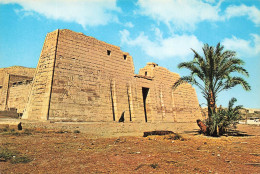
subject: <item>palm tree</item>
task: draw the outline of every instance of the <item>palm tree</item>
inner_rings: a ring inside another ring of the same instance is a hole
[[[232,51],[223,51],[225,46],[221,46],[219,42],[216,47],[205,44],[203,48],[204,57],[199,55],[196,51],[192,49],[194,53],[194,59],[189,62],[184,62],[179,64],[177,68],[186,68],[190,71],[190,75],[182,77],[174,84],[173,89],[177,88],[180,84],[187,83],[198,86],[201,90],[204,98],[206,99],[208,107],[208,116],[210,121],[212,115],[216,113],[216,100],[219,93],[225,90],[230,89],[237,85],[241,85],[247,92],[251,89],[250,85],[240,76],[232,76],[234,72],[239,73],[247,77],[249,76],[248,72],[243,68],[244,62],[240,59],[236,57],[236,52]]]
[[[209,122],[207,123],[209,130],[208,128],[209,132],[207,132],[211,135],[215,135],[217,136],[222,135],[227,132],[227,129],[230,128],[235,128],[238,122],[237,122],[241,117],[239,110],[243,108],[242,104],[235,107],[234,108],[234,103],[237,101],[236,98],[232,98],[229,102],[228,107],[227,109],[219,108],[216,113],[212,114],[212,119],[210,120],[206,120]]]
[[[225,109],[220,108],[217,112],[220,118],[219,129],[221,134],[225,133],[229,127],[234,128],[236,127],[236,123],[237,124],[239,119],[241,119],[241,116],[239,110],[240,110],[244,107],[241,105],[239,105],[234,107],[234,103],[238,100],[236,98],[232,98],[229,102],[228,107],[229,108]]]

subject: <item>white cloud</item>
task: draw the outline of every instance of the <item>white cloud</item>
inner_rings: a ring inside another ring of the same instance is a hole
[[[118,20],[117,16],[112,13],[116,12],[120,12],[122,10],[116,6],[116,0],[36,0],[0,0],[0,3],[7,4],[12,3],[19,4],[23,9],[19,12],[25,12],[26,15],[30,13],[27,12],[36,12],[50,19],[61,20],[68,22],[73,22],[77,23],[81,25],[85,28],[86,26],[90,26],[105,25],[110,22],[117,22]]]
[[[132,28],[135,26],[130,22],[126,22],[128,23],[125,23],[125,27]]]
[[[247,17],[257,25],[260,25],[260,10],[259,10],[254,6],[250,7],[243,5],[239,5],[241,6],[231,6],[227,8],[225,12],[226,14],[226,18],[228,19],[232,17],[249,16]]]
[[[203,0],[206,2],[214,3],[216,1],[214,0]]]
[[[147,55],[157,59],[177,58],[181,58],[184,59],[190,57],[188,56],[193,56],[193,51],[192,53],[191,48],[198,50],[203,46],[203,43],[198,40],[195,35],[171,35],[173,36],[167,38],[163,38],[162,35],[161,31],[159,29],[155,29],[155,35],[156,37],[154,41],[151,41],[148,37],[148,36],[143,33],[140,33],[139,36],[134,39],[130,37],[130,32],[127,30],[120,31],[121,37],[121,42],[128,45],[140,47]]]
[[[243,58],[260,57],[260,35],[255,34],[251,34],[251,36],[252,36],[250,40],[246,40],[240,39],[234,36],[231,38],[227,38],[222,41],[222,43],[225,47],[227,49],[236,51],[239,57]]]
[[[217,21],[224,21],[234,17],[239,17],[246,16],[250,20],[256,24],[260,26],[260,10],[254,6],[249,7],[243,4],[239,6],[230,6],[225,9],[221,9],[221,4],[224,0],[217,0],[219,1],[211,0],[138,0],[137,4],[140,8],[138,12],[143,15],[148,16],[159,22],[166,24],[169,28],[173,28],[179,30],[183,30],[190,31],[194,30],[199,22],[208,21],[212,22]],[[223,13],[223,15],[220,15],[221,10]]]
[[[192,30],[195,28],[196,24],[202,21],[216,21],[221,19],[218,13],[220,11],[219,6],[221,1],[215,6],[208,2],[204,2],[200,0],[138,0],[137,4],[138,4],[140,8],[139,13],[149,16],[158,21],[166,24],[170,27],[173,26],[177,29]],[[210,1],[213,2],[215,1]]]

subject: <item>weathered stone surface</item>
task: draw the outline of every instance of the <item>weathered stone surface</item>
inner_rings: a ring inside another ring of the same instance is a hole
[[[23,113],[26,104],[28,100],[28,96],[29,92],[31,89],[31,84],[35,72],[35,68],[29,68],[17,66],[13,66],[13,67],[4,68],[0,68],[0,111],[6,111],[10,109],[11,108],[16,108],[18,113]]]
[[[140,69],[139,74],[134,74],[134,66],[132,57],[127,53],[122,51],[119,47],[106,43],[85,35],[64,29],[55,31],[47,34],[38,64],[33,81],[25,86],[13,87],[8,91],[12,96],[7,104],[9,106],[16,107],[20,111],[26,108],[22,118],[36,120],[53,120],[92,121],[100,121],[105,122],[114,121],[118,122],[124,111],[124,122],[193,122],[201,117],[198,100],[194,88],[188,84],[181,85],[177,90],[173,91],[172,86],[180,77],[178,74],[171,72],[165,68],[161,67],[154,63],[148,63],[144,68]],[[29,90],[19,97],[17,93],[27,87]],[[12,103],[19,103],[18,106]],[[24,96],[28,96],[26,101]],[[7,99],[3,99],[3,104]]]

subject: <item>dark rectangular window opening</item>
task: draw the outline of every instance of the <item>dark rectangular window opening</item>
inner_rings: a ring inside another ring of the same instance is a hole
[[[144,107],[145,121],[146,123],[147,121],[147,116],[146,103],[147,95],[148,97],[149,88],[142,87],[143,101]]]
[[[109,55],[111,55],[111,51],[109,50],[107,50],[107,55],[111,56]]]
[[[123,56],[125,61],[127,59],[127,55],[126,55]]]
[[[145,71],[145,76],[147,76],[147,71]]]

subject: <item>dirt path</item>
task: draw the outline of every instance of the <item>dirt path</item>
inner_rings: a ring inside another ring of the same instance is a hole
[[[29,157],[32,161],[27,163],[22,163],[12,164],[9,159],[8,162],[0,161],[0,173],[151,173],[248,173],[260,173],[260,139],[259,137],[260,127],[245,126],[239,127],[244,132],[248,130],[253,131],[253,135],[248,136],[228,137],[215,138],[198,135],[194,132],[182,135],[185,140],[174,140],[174,135],[141,137],[137,136],[114,138],[94,138],[86,133],[73,133],[58,131],[50,131],[42,129],[36,129],[27,134],[1,133],[0,138],[0,148],[18,152],[22,155]]]

